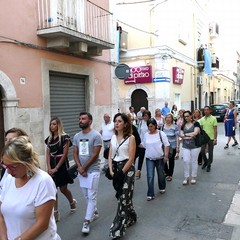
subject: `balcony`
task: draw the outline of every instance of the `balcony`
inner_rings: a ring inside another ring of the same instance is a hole
[[[108,11],[87,0],[38,0],[38,24],[37,35],[47,39],[47,47],[52,48],[63,48],[72,53],[82,53],[88,56],[101,56],[104,49],[113,49],[114,47],[113,39],[114,33],[113,15]]]

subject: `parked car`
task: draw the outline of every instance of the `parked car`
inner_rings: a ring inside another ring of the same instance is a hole
[[[229,108],[225,105],[227,104],[213,104],[212,106],[211,104],[212,112],[211,114],[216,117],[218,121],[223,121],[226,113],[228,109]]]

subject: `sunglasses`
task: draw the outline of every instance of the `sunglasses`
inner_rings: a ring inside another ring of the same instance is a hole
[[[11,171],[17,170],[15,169],[20,165],[18,164],[4,164],[4,163],[2,160],[0,164],[4,169],[8,169]]]

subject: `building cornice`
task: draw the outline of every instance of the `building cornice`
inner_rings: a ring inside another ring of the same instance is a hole
[[[197,68],[197,64],[196,60],[181,53],[170,47],[166,45],[161,45],[163,46],[150,47],[146,48],[134,49],[128,50],[127,52],[121,53],[121,62],[128,61],[134,59],[155,59],[159,57],[160,58],[165,59],[172,58]]]

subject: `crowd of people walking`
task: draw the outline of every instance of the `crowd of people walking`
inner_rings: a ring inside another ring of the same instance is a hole
[[[110,225],[109,236],[113,239],[122,238],[126,233],[127,228],[137,222],[137,213],[134,207],[133,197],[135,180],[141,178],[144,159],[146,163],[146,183],[147,187],[146,200],[151,201],[155,199],[154,181],[155,169],[157,173],[158,193],[165,194],[167,185],[166,183],[174,180],[175,159],[183,158],[183,186],[190,184],[195,185],[197,181],[198,166],[210,173],[213,162],[213,151],[216,144],[218,135],[216,118],[212,116],[210,106],[205,106],[203,113],[198,109],[192,111],[181,109],[178,112],[176,104],[170,109],[166,101],[164,107],[156,109],[153,118],[150,111],[142,107],[136,115],[131,105],[127,112],[114,114],[113,121],[108,113],[104,114],[100,132],[92,128],[93,116],[87,112],[80,112],[79,117],[79,132],[74,135],[72,140],[64,130],[62,121],[57,116],[51,119],[49,125],[49,136],[45,139],[46,149],[46,160],[47,172],[41,170],[38,158],[27,134],[22,130],[17,128],[9,129],[6,133],[6,144],[1,155],[2,172],[0,186],[0,225],[1,239],[19,240],[28,239],[48,239],[57,240],[61,239],[57,232],[57,223],[60,219],[60,213],[58,209],[58,199],[57,188],[65,196],[69,204],[69,212],[74,214],[78,205],[73,193],[68,189],[68,185],[74,182],[68,172],[69,166],[68,153],[73,145],[73,156],[78,174],[79,185],[86,202],[86,211],[82,224],[82,233],[89,234],[91,222],[97,220],[99,216],[97,204],[97,199],[100,175],[100,154],[102,146],[104,147],[104,162],[102,171],[112,182],[118,204],[115,217]],[[237,116],[234,106],[234,102],[230,102],[230,107],[226,114],[224,123],[227,142],[224,149],[228,149],[231,139],[233,139],[233,147],[238,145],[235,135],[237,127]],[[199,139],[202,132],[208,134],[208,139],[199,146]]]

